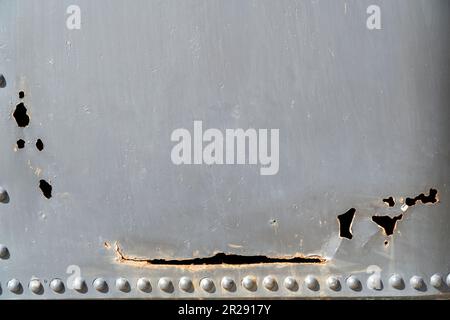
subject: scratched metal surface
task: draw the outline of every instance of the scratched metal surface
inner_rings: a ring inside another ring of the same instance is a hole
[[[249,1],[52,1],[0,1],[0,71],[7,85],[0,89],[0,184],[9,194],[9,203],[0,203],[0,243],[8,248],[8,254],[0,260],[0,299],[42,298],[279,297],[315,297],[448,296],[448,285],[435,288],[429,277],[441,273],[444,282],[450,270],[449,245],[449,113],[450,49],[448,39],[450,8],[449,1]],[[179,128],[193,129],[193,120],[202,120],[204,128],[280,128],[280,167],[277,175],[261,176],[257,165],[174,165],[170,159],[172,130]],[[245,256],[285,257],[298,254],[319,256],[327,260],[319,265],[286,263],[232,266],[179,267],[167,266],[148,267],[119,260],[113,246],[117,243],[125,255],[150,259],[181,259],[208,257],[220,252]],[[400,199],[428,193],[429,188],[437,189],[439,202],[426,205],[419,203],[409,208],[390,237],[370,219],[375,215],[402,215]],[[355,207],[351,240],[340,237],[337,216]],[[18,127],[13,115],[21,90],[31,123],[25,128]],[[382,30],[368,30],[366,8],[373,3],[381,7]],[[81,8],[81,30],[66,29],[66,8],[73,3]],[[69,288],[74,275],[65,272],[79,268],[88,288],[83,293]],[[383,287],[372,291],[365,282],[373,272],[379,272]],[[40,178],[52,183],[52,199],[45,198],[38,186]],[[191,277],[195,291],[185,292],[177,287],[180,277]],[[221,288],[221,279],[228,275],[238,284],[234,293]],[[175,290],[168,293],[157,287],[160,277],[171,278]],[[199,287],[199,280],[208,276],[217,288],[212,294]],[[149,279],[153,289],[145,294],[135,286],[141,276]],[[271,274],[278,282],[278,290],[265,290],[262,279]],[[392,288],[388,279],[398,273],[406,282],[403,289]],[[131,289],[124,293],[114,286],[118,276],[128,279]],[[249,291],[240,284],[244,276],[255,276],[257,287]],[[108,281],[108,293],[98,292],[92,282],[100,277]],[[65,293],[55,293],[49,285],[57,277],[66,285]],[[336,291],[327,288],[330,275],[340,279],[343,288]],[[43,289],[38,295],[29,290],[29,280],[39,279]],[[307,274],[317,278],[320,288],[311,291],[305,282]],[[8,284],[12,278],[20,281],[24,289],[19,293],[11,292]],[[419,291],[409,284],[412,276],[422,277],[425,285]],[[361,291],[353,290],[346,280],[352,275],[361,281]],[[286,289],[284,278],[293,277],[298,283],[298,290]],[[381,199],[394,196],[396,205],[390,209]],[[45,148],[38,152],[33,143],[42,138]],[[15,148],[18,138],[26,141],[24,149]]]

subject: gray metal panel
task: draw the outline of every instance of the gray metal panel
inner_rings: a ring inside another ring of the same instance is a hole
[[[9,251],[0,261],[0,298],[203,297],[283,297],[437,296],[448,297],[449,286],[433,287],[430,277],[438,272],[445,279],[450,271],[448,234],[450,225],[449,208],[449,64],[450,50],[448,40],[450,5],[449,1],[292,1],[74,1],[0,1],[0,71],[7,85],[0,89],[0,185],[9,193],[9,203],[0,203],[0,241]],[[170,156],[172,148],[171,133],[179,127],[193,131],[194,120],[202,120],[204,129],[279,128],[279,173],[267,176],[260,175],[260,165],[173,165]],[[268,257],[321,256],[326,262],[304,264],[284,263],[232,266],[154,266],[134,261],[119,261],[115,243],[126,257],[171,260],[210,257],[217,253]],[[438,190],[439,203],[429,204],[418,203],[403,213],[399,199],[428,193],[430,188]],[[387,237],[371,219],[375,215],[395,216],[403,214],[392,235]],[[351,240],[340,237],[337,216],[355,207]],[[366,26],[367,8],[374,3],[381,8],[382,30],[369,30]],[[66,8],[75,4],[81,8],[81,30],[68,30]],[[74,278],[65,271],[79,268],[88,290],[83,293],[67,288]],[[22,100],[31,119],[25,128],[18,127],[12,112]],[[380,274],[384,288],[377,290],[368,289],[366,281],[373,272]],[[193,280],[195,292],[180,291],[177,281],[185,275]],[[52,183],[52,199],[45,198],[38,187],[40,178]],[[157,287],[160,277],[170,277],[175,288],[170,294]],[[100,276],[109,282],[108,293],[96,292],[92,282]],[[66,283],[65,293],[55,294],[48,284],[57,277]],[[227,275],[235,280],[238,289],[232,293],[221,287],[221,279]],[[152,292],[142,293],[135,285],[141,276],[151,280]],[[217,289],[212,293],[199,288],[199,281],[206,276],[213,280]],[[263,288],[263,278],[270,275],[276,278],[280,289],[273,291]],[[44,291],[35,295],[27,286],[32,277],[41,280]],[[123,293],[114,286],[118,277],[127,278],[132,290]],[[257,277],[257,290],[247,290],[240,282],[247,276]],[[329,290],[327,280],[333,274],[342,282],[341,291]],[[394,273],[404,278],[405,287],[397,290],[388,281]],[[23,292],[16,294],[7,288],[11,278],[22,282]],[[299,290],[288,290],[283,283],[286,276],[297,279]],[[346,280],[352,275],[362,282],[362,290],[353,290]],[[426,285],[417,290],[409,283],[412,276],[422,277]],[[308,274],[319,280],[319,290],[306,288]],[[381,199],[394,196],[396,205],[389,208]],[[33,143],[41,138],[45,148],[38,152]],[[26,141],[24,149],[16,148],[18,138]],[[23,100],[18,97],[19,90],[26,92]]]

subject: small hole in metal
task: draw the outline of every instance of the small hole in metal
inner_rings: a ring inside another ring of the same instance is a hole
[[[52,196],[52,186],[46,181],[42,179],[41,181],[40,179],[39,187],[41,190],[44,196],[48,199],[50,199]]]
[[[403,215],[401,214],[392,218],[388,216],[374,216],[372,217],[372,221],[374,222],[382,228],[388,236],[393,234],[397,221],[402,219]]]
[[[355,215],[356,209],[352,208],[343,214],[337,216],[338,219],[340,227],[340,236],[348,239],[352,239],[353,235],[352,234],[351,227],[353,219]]]
[[[36,148],[40,151],[42,151],[44,149],[44,145],[41,139],[37,139],[36,144]]]
[[[28,115],[27,114],[27,109],[23,103],[21,101],[16,107],[14,113],[13,111],[13,116],[15,119],[19,127],[24,127],[28,126],[30,120]]]
[[[25,141],[23,139],[19,139],[18,141],[17,139],[17,148],[20,149],[24,148],[25,146]]]
[[[435,203],[438,201],[437,198],[437,190],[432,188],[429,191],[429,195],[427,196],[422,193],[414,198],[406,198],[405,203],[407,206],[411,206],[415,205],[417,201],[421,201],[423,204],[430,203]]]
[[[0,88],[5,88],[6,86],[6,81],[5,77],[1,74],[0,75]]]
[[[390,206],[388,207],[393,207],[395,206],[395,202],[392,196],[391,197],[384,199],[383,198],[383,202],[384,202]]]

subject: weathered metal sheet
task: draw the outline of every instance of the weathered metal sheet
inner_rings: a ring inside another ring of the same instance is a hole
[[[449,41],[450,1],[346,1],[211,1],[201,0],[179,1],[1,1],[0,6],[0,149],[0,299],[46,298],[308,297],[383,297],[387,296],[448,297],[450,281],[449,239],[449,184]],[[227,134],[250,129],[246,149],[231,149]]]

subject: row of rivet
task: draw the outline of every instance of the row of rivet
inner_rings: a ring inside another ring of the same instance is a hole
[[[167,293],[174,293],[174,288],[171,278],[164,277],[159,279],[158,286],[161,290]],[[257,286],[256,276],[245,276],[242,281],[242,286],[249,291],[257,291]],[[278,284],[276,278],[272,276],[266,276],[263,280],[262,284],[267,290],[274,291],[278,291]],[[191,279],[187,277],[182,277],[179,281],[179,288],[185,292],[194,292],[194,285]],[[351,290],[358,291],[362,290],[362,285],[360,280],[356,276],[351,276],[346,279],[346,284]],[[412,276],[409,281],[412,288],[420,291],[426,289],[425,281],[419,276]],[[209,278],[202,278],[199,284],[202,289],[206,292],[212,293],[216,290],[214,281]],[[400,275],[394,274],[389,279],[389,285],[396,289],[404,289],[405,285],[403,279]],[[304,281],[307,288],[315,292],[320,289],[319,281],[314,276],[308,275]],[[128,280],[124,278],[119,278],[115,281],[115,285],[118,290],[124,292],[131,292],[131,286]],[[341,291],[341,283],[338,277],[334,276],[330,276],[326,281],[328,288],[334,291]],[[291,291],[296,291],[300,288],[295,278],[289,276],[285,278],[283,283],[285,288]],[[234,280],[229,277],[223,277],[221,281],[222,288],[231,292],[236,291],[236,285]],[[93,281],[93,286],[97,291],[106,293],[108,290],[108,285],[106,280],[102,278],[98,278]],[[29,289],[36,294],[41,294],[44,290],[42,283],[39,279],[32,279],[29,283]],[[79,292],[87,292],[87,287],[86,281],[78,276],[73,282],[73,289]],[[146,278],[140,278],[137,282],[137,288],[143,292],[151,292],[152,288],[150,281]],[[55,292],[62,293],[66,290],[63,281],[59,279],[53,279],[50,283],[50,288]],[[19,280],[13,279],[7,283],[8,290],[14,293],[18,294],[22,292],[22,286]],[[443,277],[439,274],[434,274],[430,279],[430,284],[436,288],[442,288],[445,284]],[[367,282],[368,288],[374,288],[371,277],[368,278]],[[448,286],[450,286],[450,273],[445,280]]]

